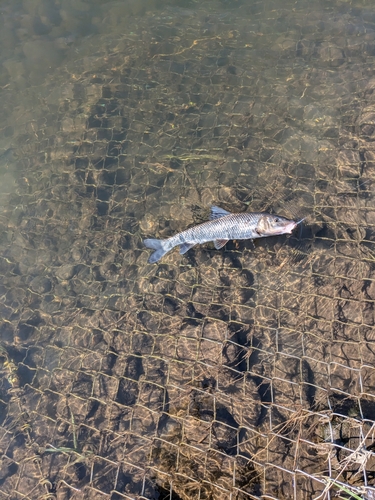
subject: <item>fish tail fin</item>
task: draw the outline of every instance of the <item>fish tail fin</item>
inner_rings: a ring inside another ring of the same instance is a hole
[[[154,239],[150,238],[152,239],[145,239],[143,242],[146,247],[155,250],[151,255],[148,260],[149,263],[154,263],[161,259],[169,250],[164,248],[164,240]]]

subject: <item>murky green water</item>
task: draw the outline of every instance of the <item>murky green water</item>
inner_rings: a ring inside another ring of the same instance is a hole
[[[215,499],[244,498],[310,499],[340,491],[340,484],[369,500],[374,494],[373,432],[374,420],[374,250],[375,10],[370,3],[326,2],[206,2],[202,3],[58,2],[2,2],[0,9],[0,308],[0,404],[1,494],[6,498]],[[271,210],[289,217],[309,216],[305,228],[291,237],[270,238],[255,242],[230,242],[220,252],[207,245],[190,250],[184,257],[173,251],[157,265],[147,265],[148,251],[141,242],[146,237],[167,237],[205,218],[212,203],[233,211]]]

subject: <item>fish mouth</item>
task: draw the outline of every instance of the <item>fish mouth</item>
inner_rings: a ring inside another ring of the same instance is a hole
[[[281,224],[277,227],[271,228],[267,230],[263,231],[260,231],[257,227],[256,231],[259,235],[260,236],[275,236],[287,234],[291,234],[298,224],[298,222],[292,220]]]
[[[297,227],[298,223],[298,222],[295,221],[291,221],[285,225],[283,229],[283,232],[286,234],[291,234],[296,227]]]
[[[298,221],[293,221],[295,220],[290,221],[290,224],[288,224],[288,227],[290,227],[290,231],[289,229],[288,234],[291,234],[295,228],[303,222],[306,218],[306,216]]]

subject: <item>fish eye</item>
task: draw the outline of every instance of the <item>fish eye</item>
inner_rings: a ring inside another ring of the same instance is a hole
[[[275,224],[276,223],[280,222],[280,219],[276,217],[274,220]]]

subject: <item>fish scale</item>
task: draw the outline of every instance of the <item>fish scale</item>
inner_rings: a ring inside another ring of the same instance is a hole
[[[171,237],[171,241],[172,247],[182,243],[189,242],[197,244],[218,239],[224,239],[228,240],[235,239],[249,239],[257,237],[256,228],[257,224],[262,213],[240,213],[223,216],[222,218],[214,219],[188,229]]]
[[[144,245],[148,248],[156,250],[149,258],[149,263],[155,263],[174,247],[180,246],[180,253],[183,254],[195,245],[213,241],[216,249],[220,249],[230,240],[253,239],[284,234],[290,234],[299,222],[277,215],[271,214],[265,212],[243,213],[231,213],[219,207],[213,206],[211,209],[211,220],[190,228],[179,233],[164,240],[154,239],[144,239]]]

